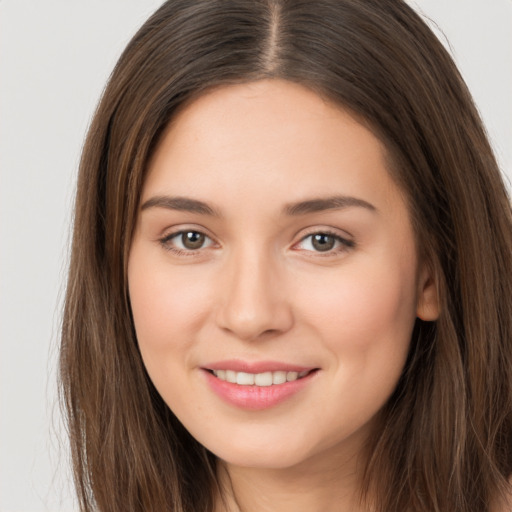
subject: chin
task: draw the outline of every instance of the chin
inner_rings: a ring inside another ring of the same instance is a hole
[[[233,450],[219,451],[216,455],[227,464],[231,466],[252,468],[257,469],[278,470],[287,469],[298,466],[303,462],[309,458],[306,453],[295,450],[278,450],[268,447],[255,449],[255,447],[246,447]]]
[[[275,436],[247,435],[237,435],[233,432],[232,435],[215,438],[208,436],[202,439],[197,437],[199,442],[220,459],[229,465],[265,469],[283,469],[295,466],[311,456],[311,450],[303,439],[283,438],[277,440]]]

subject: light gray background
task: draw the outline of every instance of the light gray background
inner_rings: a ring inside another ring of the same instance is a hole
[[[57,407],[55,381],[56,351],[75,175],[83,138],[98,98],[117,57],[137,28],[162,2],[157,0],[0,0],[0,425],[0,512],[77,511],[72,498],[65,437]],[[455,58],[474,95],[505,173],[512,178],[512,0],[410,0],[438,25],[436,30],[446,44],[445,33]]]

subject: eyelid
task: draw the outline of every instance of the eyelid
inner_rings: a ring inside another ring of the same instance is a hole
[[[355,247],[355,242],[352,236],[335,228],[329,227],[316,226],[307,229],[306,232],[300,233],[300,239],[292,245],[292,249],[298,250],[318,256],[323,257],[333,256],[340,253],[343,253]],[[207,249],[218,247],[220,246],[213,236],[209,234],[209,231],[201,226],[185,225],[180,225],[167,229],[164,235],[160,236],[157,240],[164,249],[178,255],[195,256]],[[297,248],[308,238],[318,234],[329,235],[334,238],[339,245],[325,251],[321,251]],[[195,249],[180,248],[172,245],[170,242],[174,239],[187,232],[194,232],[203,235],[208,242],[206,246]]]
[[[304,249],[299,249],[305,252],[315,254],[315,256],[332,256],[341,252],[342,253],[354,248],[356,244],[352,236],[347,234],[345,235],[338,230],[331,228],[315,227],[310,229],[305,233],[301,234],[299,241],[292,244],[292,249],[297,247],[299,244],[303,243],[306,239],[315,235],[320,234],[331,236],[342,246],[325,251],[319,251]]]
[[[157,240],[164,249],[177,255],[194,256],[205,250],[219,245],[214,238],[214,237],[210,235],[206,229],[196,226],[188,226],[180,225],[166,230],[164,235],[160,236]],[[183,234],[189,232],[199,233],[204,236],[209,242],[207,246],[196,249],[183,249],[172,245],[171,241]]]

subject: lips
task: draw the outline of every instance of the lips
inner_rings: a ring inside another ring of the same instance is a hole
[[[235,407],[250,410],[260,410],[269,408],[277,405],[299,392],[311,382],[318,372],[318,368],[300,366],[268,361],[264,362],[251,363],[237,360],[211,363],[203,368],[210,389],[224,401]]]

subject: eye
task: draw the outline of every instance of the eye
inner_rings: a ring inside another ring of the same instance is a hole
[[[203,233],[199,231],[191,230],[183,230],[166,236],[159,242],[167,249],[178,253],[191,252],[209,247],[213,244],[213,240]]]
[[[317,232],[305,236],[297,245],[298,248],[302,250],[323,253],[333,252],[334,253],[341,252],[355,246],[354,242],[346,239],[338,235],[328,232]]]

